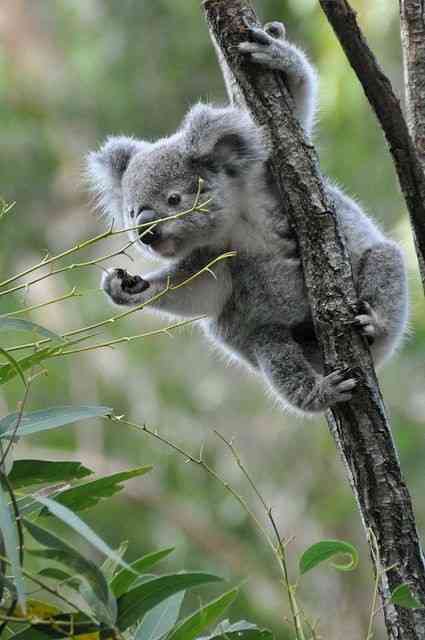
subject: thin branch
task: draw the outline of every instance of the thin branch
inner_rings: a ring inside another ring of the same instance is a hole
[[[144,309],[144,308],[157,301],[170,291],[175,291],[187,285],[204,273],[209,273],[214,277],[214,273],[211,268],[222,260],[234,257],[237,254],[233,251],[222,254],[211,261],[197,272],[180,283],[175,286],[169,282],[165,288],[154,296],[146,301],[126,311],[99,322],[66,332],[60,336],[64,340],[79,334],[114,324],[126,317]],[[5,349],[6,353],[32,348],[38,348],[43,345],[51,342],[51,338],[45,338],[38,341],[19,345]]]
[[[154,223],[150,222],[137,225],[118,230],[113,230],[113,225],[106,231],[78,244],[67,250],[50,257],[46,256],[43,260],[19,273],[12,276],[0,283],[0,288],[4,287],[27,275],[39,269],[50,265],[62,259],[89,247],[105,239],[133,231],[145,230],[141,236],[147,234],[158,225],[165,222],[175,220],[188,215],[194,212],[208,213],[207,205],[211,202],[211,198],[201,203],[199,202],[200,196],[200,189],[198,188],[194,203],[190,209],[156,220]],[[135,242],[131,241],[119,250],[97,259],[69,265],[51,272],[29,282],[10,288],[5,291],[0,292],[0,296],[6,295],[28,287],[44,279],[65,271],[93,265],[112,257],[121,254]]]
[[[425,291],[425,174],[412,139],[398,99],[394,92],[389,79],[383,72],[358,25],[355,13],[346,0],[319,0],[322,7],[344,51],[362,86],[372,108],[379,121],[385,135],[409,213],[415,239],[416,248],[423,286]],[[414,4],[419,7],[419,3],[415,0]]]

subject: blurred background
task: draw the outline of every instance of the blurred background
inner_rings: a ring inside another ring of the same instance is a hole
[[[83,187],[83,157],[109,134],[118,133],[154,138],[174,131],[191,103],[199,99],[225,102],[224,88],[197,0],[7,0],[0,5],[0,195],[17,205],[1,224],[0,270],[2,279],[40,260],[47,251],[53,255],[104,230]],[[227,366],[194,329],[184,329],[170,337],[165,335],[49,363],[49,375],[33,385],[28,407],[32,410],[60,404],[105,404],[137,423],[146,423],[196,455],[203,444],[206,459],[261,513],[226,448],[213,433],[213,428],[232,439],[275,514],[283,535],[294,538],[287,553],[295,575],[297,557],[307,546],[323,538],[343,538],[359,546],[362,561],[356,573],[338,574],[327,567],[311,573],[301,593],[307,612],[322,618],[321,629],[325,638],[359,638],[365,636],[372,590],[372,571],[358,512],[324,419],[303,421],[282,415],[264,393],[260,383],[243,370]],[[18,457],[80,460],[100,474],[152,462],[156,466],[150,477],[132,481],[121,495],[89,512],[86,520],[113,545],[129,539],[129,559],[163,545],[177,545],[167,568],[215,570],[234,583],[249,576],[232,611],[233,619],[246,618],[271,627],[283,638],[281,589],[274,561],[239,505],[202,471],[153,439],[115,424],[92,422],[27,439],[18,446]],[[419,529],[425,531],[424,473],[425,367],[425,313],[406,212],[385,142],[359,86],[315,0],[259,0],[255,3],[263,19],[285,21],[290,38],[303,47],[320,70],[320,111],[316,134],[323,170],[346,187],[404,247],[409,266],[411,297],[411,333],[400,352],[380,375],[405,476],[414,499]],[[90,267],[47,279],[15,295],[0,299],[0,313],[54,299],[76,287],[83,295],[32,313],[31,318],[60,333],[106,318],[115,313],[99,289],[100,267]],[[362,27],[401,97],[403,92],[397,2],[352,0]],[[165,324],[158,318],[143,311],[105,331],[103,338],[134,335]],[[11,382],[0,397],[0,415],[14,411],[23,393],[18,382]],[[98,257],[120,246],[122,237],[72,257],[69,262]],[[149,266],[122,256],[105,264],[142,272]],[[383,638],[382,625],[376,637]]]

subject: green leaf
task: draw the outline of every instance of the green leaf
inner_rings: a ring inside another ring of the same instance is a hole
[[[155,607],[144,616],[142,621],[135,633],[134,640],[159,640],[173,629],[178,619],[185,593],[184,591],[175,594]]]
[[[172,552],[174,551],[174,548],[168,548],[153,552],[152,552],[143,556],[129,565],[132,570],[124,569],[120,570],[113,578],[110,585],[113,592],[117,598],[127,592],[131,585],[138,579],[138,575],[149,569]]]
[[[51,567],[47,567],[39,571],[38,575],[44,577],[54,580],[60,581],[61,582],[66,580],[70,580],[72,576],[68,573],[56,568]],[[31,551],[28,552],[31,553]]]
[[[34,539],[40,544],[47,548],[32,550],[27,551],[35,556],[41,557],[59,562],[67,567],[72,569],[74,573],[84,577],[89,583],[99,599],[107,606],[109,602],[109,588],[105,577],[97,566],[91,561],[86,558],[73,547],[51,532],[28,520],[24,520],[24,525]]]
[[[5,318],[0,318],[0,332],[25,332],[34,334],[35,333],[41,336],[49,339],[63,342],[63,338],[57,334],[36,323],[23,319],[11,318],[13,317]]]
[[[31,626],[15,634],[8,639],[11,640],[52,640],[53,635],[51,631],[47,630],[42,631]],[[63,636],[55,636],[58,637],[65,637]]]
[[[224,633],[217,635],[208,636],[208,640],[273,640],[274,636],[269,630],[254,628],[256,629],[247,629],[240,631],[228,631]]]
[[[12,356],[4,349],[0,346],[0,353],[9,361],[10,365],[3,365],[0,369],[0,385],[4,384],[8,380],[3,380],[2,373],[6,366],[10,369],[13,375],[19,375],[25,387],[27,387],[27,382],[22,368],[18,361]]]
[[[425,608],[423,604],[418,601],[412,593],[408,584],[402,584],[395,588],[391,595],[390,602],[396,605],[400,606],[404,608],[415,609],[421,609]]]
[[[57,354],[64,348],[63,345],[44,348],[38,351],[17,361],[13,360],[7,365],[0,366],[0,386],[8,382],[21,373],[28,370],[44,361],[44,360]],[[12,358],[8,353],[9,360]],[[16,362],[18,366],[18,371],[16,368]],[[7,355],[4,352],[3,355]]]
[[[188,617],[168,636],[167,640],[194,640],[198,634],[217,621],[217,620],[235,599],[238,593],[238,589],[233,589],[199,609]]]
[[[118,599],[118,611],[117,626],[122,631],[135,624],[141,620],[145,614],[157,605],[176,593],[197,586],[210,582],[221,581],[217,576],[197,572],[195,573],[185,573],[166,575],[148,581],[127,592]]]
[[[16,461],[8,478],[14,489],[18,489],[37,484],[52,484],[74,480],[81,479],[93,473],[91,470],[83,466],[81,462],[63,461],[55,461],[37,460],[29,459],[25,460],[21,459]]]
[[[56,502],[74,511],[82,511],[96,506],[102,499],[109,498],[123,489],[122,483],[128,480],[145,474],[152,470],[153,466],[144,466],[127,471],[117,473],[70,488],[59,493],[54,497]],[[41,515],[46,515],[47,510],[43,510]]]
[[[107,579],[109,584],[118,570],[118,565],[116,561],[110,558],[106,558],[101,566],[102,571]],[[119,546],[116,552],[119,557],[123,559],[128,548],[128,541],[123,541]]]
[[[0,481],[0,530],[2,534],[6,555],[9,561],[14,578],[17,594],[19,604],[23,611],[26,612],[26,600],[25,587],[19,555],[19,543],[18,532],[14,514],[11,509],[9,493],[4,490],[3,483]]]
[[[341,554],[349,557],[349,561],[345,563],[330,563],[333,568],[340,571],[352,571],[358,566],[359,556],[357,549],[350,543],[338,540],[324,540],[313,545],[306,550],[301,557],[299,563],[300,574],[302,575],[309,571],[321,563],[337,555]]]
[[[111,408],[102,406],[83,406],[79,407],[67,406],[58,406],[47,409],[23,414],[22,420],[16,435],[23,436],[60,427],[90,418],[103,417],[110,415],[113,411]],[[18,414],[15,412],[3,418],[0,422],[0,438],[7,438],[12,435]]]
[[[231,625],[227,619],[219,624],[215,630],[208,637],[198,638],[198,640],[273,640],[273,635],[270,630],[260,629],[253,624],[245,621],[240,621]]]
[[[51,514],[55,516],[70,527],[79,534],[85,538],[88,542],[102,553],[127,569],[131,570],[130,566],[110,547],[84,522],[75,514],[66,507],[57,503],[53,500],[45,497],[37,497],[38,502],[47,508]]]

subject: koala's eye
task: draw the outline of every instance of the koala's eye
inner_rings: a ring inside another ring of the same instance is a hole
[[[176,193],[172,193],[168,198],[168,204],[172,206],[175,206],[181,203],[181,198],[180,194]]]

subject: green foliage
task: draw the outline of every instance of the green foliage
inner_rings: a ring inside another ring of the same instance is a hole
[[[299,566],[300,574],[303,575],[321,563],[328,560],[333,557],[342,555],[349,556],[347,563],[339,563],[333,562],[330,566],[339,571],[351,571],[357,568],[359,559],[359,555],[357,549],[350,543],[338,540],[323,540],[309,547],[302,555],[299,561]]]
[[[128,480],[144,475],[152,470],[152,466],[146,466],[128,471],[118,473],[95,480],[57,493],[55,497],[55,502],[75,511],[82,511],[94,507],[102,500],[112,496],[121,491],[124,487],[123,483]],[[48,510],[43,508],[41,515],[48,515]]]
[[[412,593],[408,584],[402,584],[395,588],[391,595],[391,602],[394,604],[404,608],[415,609],[423,609],[424,605],[418,601],[416,597]]]
[[[62,427],[65,425],[72,424],[85,419],[106,416],[112,414],[112,409],[108,407],[54,407],[29,413],[23,413],[17,430],[15,427],[20,414],[17,412],[10,414],[0,420],[0,438],[8,439],[12,436],[24,436]]]
[[[123,568],[115,574],[111,581],[111,587],[114,593],[117,598],[126,593],[138,578],[138,574],[142,574],[153,567],[158,562],[170,554],[175,549],[169,548],[147,554],[130,564],[130,569]]]
[[[4,489],[4,482],[1,478],[0,487],[0,529],[2,536],[4,551],[10,563],[19,604],[25,612],[26,606],[26,595],[24,581],[21,564],[21,558],[19,554],[19,550],[21,546],[19,539],[19,532],[15,514],[13,513],[9,498],[9,494]]]
[[[50,484],[80,480],[94,473],[80,462],[66,461],[28,460],[16,460],[8,477],[9,481],[14,489],[20,489],[38,484]]]

